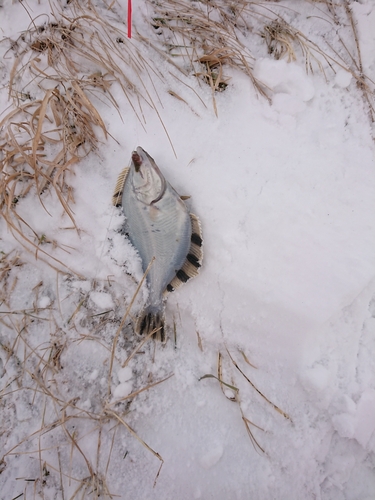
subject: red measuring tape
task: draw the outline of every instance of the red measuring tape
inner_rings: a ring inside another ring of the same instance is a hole
[[[128,0],[128,38],[131,38],[132,24],[132,0]]]

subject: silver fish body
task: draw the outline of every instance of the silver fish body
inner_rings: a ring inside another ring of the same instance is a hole
[[[159,338],[164,339],[164,303],[166,294],[197,274],[202,262],[202,238],[200,224],[196,216],[190,214],[185,204],[175,190],[166,180],[153,159],[139,146],[133,153],[131,166],[121,174],[115,192],[113,201],[115,205],[121,204],[126,217],[126,231],[131,242],[141,257],[144,273],[150,263],[154,259],[146,279],[149,287],[149,295],[148,304],[137,320],[135,327],[137,333],[146,334],[157,329]]]

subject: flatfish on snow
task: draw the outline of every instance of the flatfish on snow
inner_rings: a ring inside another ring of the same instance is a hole
[[[139,146],[133,153],[130,167],[123,170],[118,179],[112,201],[114,205],[123,208],[126,218],[126,231],[131,242],[141,257],[144,273],[153,258],[154,260],[146,278],[149,289],[148,303],[136,320],[135,331],[139,334],[148,334],[157,329],[157,337],[165,341],[164,312],[166,296],[191,278],[197,275],[203,259],[201,226],[199,219],[189,212],[184,202],[175,190],[166,180],[152,157]]]

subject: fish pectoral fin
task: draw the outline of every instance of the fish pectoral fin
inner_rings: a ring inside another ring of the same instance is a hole
[[[167,286],[164,292],[164,295],[175,290],[192,278],[198,275],[203,259],[203,250],[202,246],[203,242],[201,225],[197,216],[193,214],[190,214],[191,223],[192,225],[191,244],[185,261],[181,269],[177,271],[175,276]]]
[[[112,197],[112,204],[117,207],[121,206],[121,204],[122,196],[126,179],[129,172],[129,167],[125,167],[121,172],[118,177],[116,185],[113,196]]]

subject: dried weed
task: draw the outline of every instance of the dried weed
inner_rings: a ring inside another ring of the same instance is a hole
[[[0,210],[10,230],[23,247],[55,268],[73,273],[64,263],[52,256],[52,252],[47,250],[45,243],[53,243],[35,232],[20,215],[17,206],[20,200],[30,193],[38,197],[45,210],[49,213],[44,193],[48,190],[53,192],[52,202],[58,201],[69,218],[74,229],[78,231],[73,212],[73,189],[70,183],[71,176],[80,160],[98,149],[101,140],[106,140],[109,134],[97,108],[98,104],[104,103],[120,111],[117,103],[111,92],[111,87],[116,84],[126,97],[135,118],[144,128],[145,124],[142,107],[146,105],[154,109],[168,135],[148,88],[156,77],[162,80],[162,75],[156,72],[142,54],[124,34],[97,11],[90,1],[82,2],[75,0],[64,8],[56,3],[50,3],[51,14],[33,19],[28,30],[24,32],[15,40],[2,40],[9,45],[5,58],[11,62],[8,90],[10,105],[0,120]]]
[[[371,121],[374,121],[374,83],[364,74],[356,25],[350,3],[346,0],[335,2],[324,0],[314,0],[311,18],[312,22],[318,17],[323,20],[326,32],[314,42],[289,22],[285,18],[298,19],[298,6],[290,7],[286,3],[269,1],[248,2],[244,0],[230,4],[223,0],[202,0],[198,2],[191,2],[187,0],[168,0],[161,2],[148,1],[155,15],[149,21],[154,31],[153,46],[159,53],[165,52],[167,60],[185,74],[192,74],[211,86],[214,111],[218,113],[215,94],[226,89],[228,84],[228,78],[225,74],[225,68],[231,66],[246,73],[259,93],[269,98],[271,94],[269,89],[254,77],[253,70],[255,59],[252,48],[259,45],[259,35],[265,43],[268,53],[277,59],[286,57],[289,62],[300,60],[304,61],[306,72],[312,72],[316,67],[327,79],[326,68],[330,68],[335,73],[340,67],[351,73],[355,79],[365,98]],[[329,40],[334,38],[344,51],[337,51]],[[339,31],[344,32],[348,40],[345,42]],[[346,16],[347,22],[342,21]]]
[[[134,357],[152,336],[141,340],[128,340],[127,350],[115,348],[130,307],[122,318],[117,316],[116,322],[118,326],[114,341],[112,327],[108,328],[101,318],[96,319],[100,327],[96,335],[81,337],[86,327],[80,326],[80,322],[73,319],[69,325],[60,321],[57,304],[41,309],[37,307],[42,282],[33,288],[35,306],[27,311],[11,311],[3,302],[2,321],[8,320],[9,331],[0,344],[0,348],[5,354],[4,371],[0,393],[0,403],[2,419],[10,418],[10,409],[17,399],[19,411],[29,411],[27,407],[33,408],[33,420],[40,419],[39,427],[30,434],[23,437],[0,455],[0,463],[3,470],[12,465],[13,461],[24,455],[29,456],[38,467],[30,467],[27,478],[18,478],[26,483],[24,491],[38,498],[43,498],[45,488],[55,488],[64,498],[111,499],[117,496],[112,492],[108,475],[113,473],[110,462],[118,463],[119,445],[114,443],[115,437],[124,431],[134,438],[161,462],[154,481],[156,482],[163,464],[163,458],[145,442],[127,422],[131,402],[141,394],[168,380],[172,375],[153,382],[145,382],[145,378],[140,377],[135,390],[126,397],[114,398],[112,393],[113,383],[112,371],[115,364],[117,368],[127,366]],[[108,383],[91,390],[89,397],[93,398],[91,406],[86,403],[87,391],[82,392],[79,386],[82,381],[72,379],[75,375],[64,369],[64,364],[74,353],[78,344],[83,341],[96,343],[101,353],[101,376],[108,379]],[[9,255],[3,258],[4,274],[17,256]],[[36,333],[43,328],[45,341],[39,342]],[[5,422],[0,422],[0,429],[13,426],[5,426]],[[2,439],[8,440],[9,434],[0,435]],[[50,335],[45,329],[50,324]],[[131,303],[132,305],[138,292],[138,288]],[[96,450],[93,454],[93,443]]]

